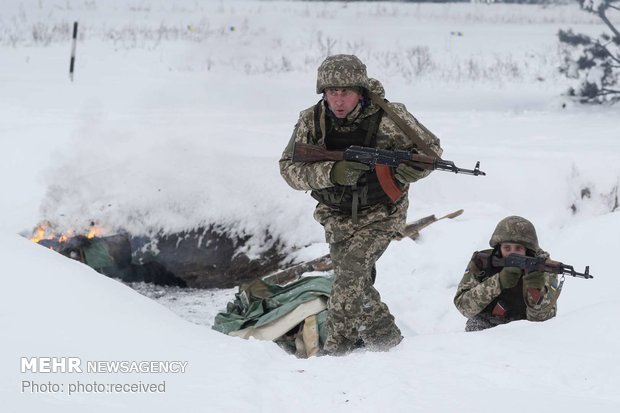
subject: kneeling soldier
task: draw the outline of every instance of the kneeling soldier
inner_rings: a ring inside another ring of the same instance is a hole
[[[498,268],[491,265],[492,257],[506,257],[512,254],[536,257],[542,256],[548,258],[548,254],[539,247],[536,231],[532,223],[524,218],[510,215],[499,222],[490,240],[491,250],[480,251],[488,258],[484,259],[476,252],[472,257],[457,290],[454,300],[456,307],[468,319],[465,331],[478,331],[516,320],[544,321],[556,316],[556,287],[558,282],[557,275],[552,273],[534,271],[527,273],[517,267],[508,267]]]

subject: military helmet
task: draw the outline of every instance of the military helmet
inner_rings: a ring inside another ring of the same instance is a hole
[[[368,79],[366,70],[366,66],[362,63],[360,59],[354,55],[339,54],[327,57],[321,64],[318,69],[317,78],[317,94],[323,93],[326,88],[347,87],[360,87],[368,90]]]
[[[539,250],[537,235],[533,224],[526,219],[519,216],[510,216],[501,220],[497,225],[489,242],[490,246],[494,248],[501,244],[506,242],[511,243],[517,243],[534,252]]]

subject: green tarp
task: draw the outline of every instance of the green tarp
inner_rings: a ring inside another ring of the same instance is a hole
[[[91,267],[99,271],[105,268],[114,268],[116,265],[114,260],[110,254],[107,247],[104,242],[98,239],[94,239],[90,241],[87,247],[84,248],[84,255],[85,263]]]
[[[258,280],[246,286],[242,286],[232,302],[228,303],[226,311],[217,314],[212,328],[226,334],[249,327],[259,327],[278,319],[295,309],[299,305],[319,297],[329,298],[332,286],[332,278],[322,277],[306,277],[283,286],[268,283],[262,280]],[[320,331],[326,315],[324,311],[318,315]]]

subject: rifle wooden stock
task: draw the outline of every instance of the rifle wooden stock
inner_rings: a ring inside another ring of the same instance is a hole
[[[410,159],[402,161],[405,163],[416,168],[420,169],[429,170],[433,170],[437,169],[437,161],[442,159],[434,157],[420,154],[411,153],[408,158]]]
[[[406,226],[402,234],[396,237],[395,240],[400,240],[406,237],[408,237],[414,240],[418,238],[420,231],[435,222],[445,219],[452,219],[461,215],[465,211],[462,209],[453,212],[445,215],[439,218],[434,215],[432,215],[425,217],[406,225]]]
[[[308,162],[331,161],[335,161],[344,160],[344,151],[331,151],[318,146],[295,142],[292,157],[292,162]]]

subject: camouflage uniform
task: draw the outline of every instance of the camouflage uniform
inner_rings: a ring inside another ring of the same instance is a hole
[[[468,320],[466,324],[466,331],[476,331],[517,320],[526,319],[532,321],[544,321],[556,316],[556,289],[558,282],[557,274],[545,273],[546,279],[545,286],[540,292],[536,289],[525,289],[522,277],[515,287],[502,290],[499,279],[499,273],[501,269],[492,267],[489,262],[484,262],[476,257],[477,251],[468,264],[464,275],[457,289],[454,302],[457,308]],[[525,247],[528,255],[549,257],[548,253],[539,248],[536,233],[532,224],[524,218],[510,215],[499,222],[489,242],[493,249],[484,250],[483,253],[492,253],[500,258],[499,245],[504,242],[521,244]]]
[[[324,351],[333,354],[345,354],[358,347],[363,347],[373,350],[385,350],[398,344],[403,339],[386,304],[382,302],[378,291],[374,288],[375,264],[395,235],[404,228],[408,206],[407,185],[401,186],[403,194],[395,203],[383,202],[361,208],[354,221],[351,211],[343,210],[320,201],[315,210],[314,217],[324,228],[334,266],[335,276],[332,294],[328,303],[327,336]],[[365,99],[344,120],[335,120],[325,102],[321,100],[317,105],[302,111],[291,138],[280,160],[280,171],[287,183],[294,189],[315,192],[331,188],[340,189],[330,180],[330,173],[335,162],[291,162],[293,143],[298,142],[326,147],[327,125],[331,122],[333,129],[340,133],[354,131],[381,109]],[[355,56],[347,55],[329,56],[318,69],[317,93],[323,93],[327,87],[355,87],[359,90],[370,90],[383,98],[384,90],[379,81],[367,78],[365,66]],[[381,116],[373,146],[382,149],[414,150],[417,145],[387,116]],[[421,125],[406,109],[404,105],[396,103],[387,104],[414,129],[422,139],[441,155],[439,140]]]

